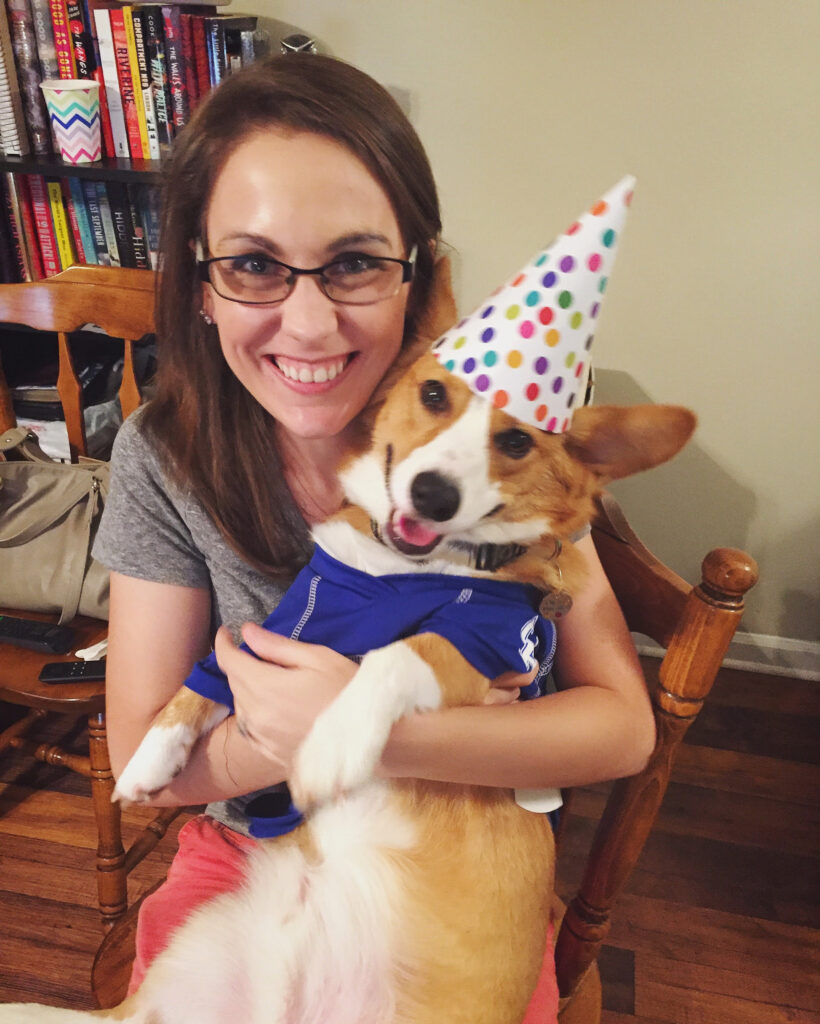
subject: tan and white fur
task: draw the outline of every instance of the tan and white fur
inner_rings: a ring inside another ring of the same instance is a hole
[[[424,633],[367,654],[349,685],[319,717],[296,757],[290,784],[297,804],[308,811],[305,823],[288,836],[262,841],[250,858],[240,891],[218,897],[192,915],[152,965],[139,991],[116,1010],[84,1013],[27,1005],[0,1007],[0,1023],[105,1019],[147,1024],[381,1024],[514,1024],[522,1019],[542,965],[550,914],[554,857],[553,838],[545,816],[521,809],[507,790],[421,781],[377,781],[373,773],[394,722],[413,712],[482,702],[490,685],[449,642]],[[536,584],[542,591],[574,591],[583,584],[582,559],[569,540],[591,517],[594,496],[606,481],[665,462],[687,442],[695,423],[690,412],[672,407],[580,408],[567,435],[550,435],[523,425],[478,397],[427,354],[413,363],[388,396],[376,419],[369,448],[345,464],[341,476],[349,503],[315,531],[316,540],[334,557],[370,574],[422,571],[484,576]],[[117,783],[120,797],[143,800],[183,768],[196,737],[223,718],[225,710],[183,689],[160,715]],[[443,480],[459,494],[451,516],[424,518],[413,490],[420,473]],[[471,567],[469,554],[480,544],[521,546],[521,553],[492,573]]]

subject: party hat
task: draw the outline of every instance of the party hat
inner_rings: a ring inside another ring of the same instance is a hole
[[[444,368],[466,381],[472,390],[525,423],[555,434],[567,431],[579,391],[585,386],[590,350],[605,291],[636,180],[629,175],[610,190],[546,249],[539,252],[511,279],[436,342],[432,349]]]

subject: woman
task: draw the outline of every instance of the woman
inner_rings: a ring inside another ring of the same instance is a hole
[[[391,96],[363,73],[330,58],[294,56],[269,60],[231,77],[205,101],[176,145],[166,179],[158,317],[160,360],[157,394],[120,432],[114,453],[112,487],[95,554],[112,569],[108,696],[109,743],[114,775],[118,775],[159,711],[210,645],[215,626],[260,622],[278,601],[309,550],[308,526],[337,509],[341,496],[334,470],[339,455],[355,442],[364,408],[414,330],[430,294],[440,223],[435,185],[421,143]],[[560,692],[529,704],[513,702],[518,678],[497,680],[493,706],[452,709],[407,719],[396,725],[381,762],[383,774],[519,788],[578,785],[635,773],[646,763],[654,741],[652,717],[634,648],[589,536],[577,542],[589,565],[589,584],[561,623],[556,669]],[[261,661],[239,651],[225,627],[216,634],[216,655],[230,679],[238,712],[199,744],[187,769],[154,800],[159,805],[208,803],[207,815],[186,825],[168,882],[142,907],[133,988],[175,927],[197,903],[236,884],[248,846],[246,809],[254,798],[287,778],[292,757],[317,715],[352,676],[354,665],[328,649],[298,643],[245,624],[241,634]],[[379,295],[356,293],[356,273],[376,259],[385,274]]]

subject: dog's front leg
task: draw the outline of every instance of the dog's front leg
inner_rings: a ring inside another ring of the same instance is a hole
[[[230,713],[227,707],[202,696],[183,686],[158,715],[119,777],[112,799],[122,799],[135,803],[147,802],[154,793],[170,783],[183,769],[188,762],[192,748],[198,739],[216,727]]]
[[[371,778],[394,725],[400,718],[413,712],[433,710],[445,705],[479,703],[488,692],[488,680],[467,662],[450,642],[435,634],[427,633],[411,637],[367,654],[350,683],[320,715],[296,755],[290,786],[297,806],[306,811],[362,784]]]

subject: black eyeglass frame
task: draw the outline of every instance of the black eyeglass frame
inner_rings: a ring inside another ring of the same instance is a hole
[[[411,282],[414,278],[418,246],[414,245],[407,259],[379,256],[363,253],[351,253],[346,256],[357,256],[397,264],[402,267],[402,279],[395,292],[377,299],[363,302],[333,298],[327,291],[327,281],[324,276],[327,269],[342,261],[343,257],[338,257],[317,268],[297,268],[271,257],[257,253],[242,253],[235,255],[220,257],[201,258],[202,243],[198,241],[196,248],[196,263],[199,280],[209,283],[222,298],[245,305],[276,305],[286,300],[293,291],[297,278],[301,276],[312,276],[318,278],[317,282],[323,294],[333,303],[345,305],[374,305],[395,295],[403,284]],[[278,299],[257,301],[241,299],[223,294],[211,279],[210,266],[215,263],[234,261],[244,258],[263,258],[268,262],[283,267],[289,271],[291,276],[286,281],[288,289],[285,295]]]

